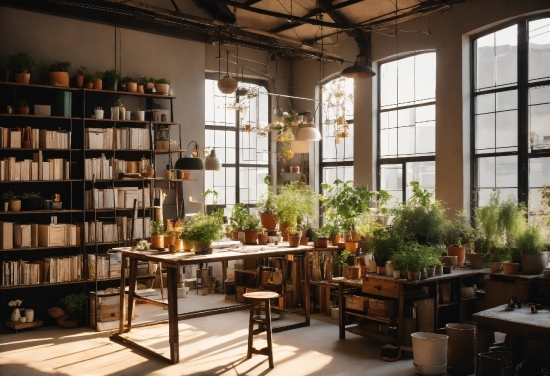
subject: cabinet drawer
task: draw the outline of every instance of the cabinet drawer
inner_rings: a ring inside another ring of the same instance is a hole
[[[368,278],[363,278],[362,291],[364,293],[393,298],[399,298],[399,284],[395,281],[379,279],[370,278],[366,277]]]

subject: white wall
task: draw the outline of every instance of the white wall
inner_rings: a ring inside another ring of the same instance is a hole
[[[399,35],[397,52],[395,38],[373,33],[372,40],[373,69],[377,69],[377,61],[399,54],[423,50],[435,50],[437,54],[436,93],[436,197],[454,209],[469,209],[469,129],[468,116],[463,116],[469,112],[468,101],[469,93],[464,90],[468,88],[469,70],[462,65],[469,62],[469,50],[465,44],[469,43],[469,36],[502,21],[537,11],[550,10],[550,4],[543,0],[477,0],[454,7],[444,15],[438,12],[426,17],[398,25]],[[376,127],[376,88],[377,76],[373,80],[365,79],[355,81],[355,184],[367,184],[371,187],[375,187],[375,175],[376,151],[374,147],[373,131]],[[319,66],[317,62],[301,61],[293,64],[293,87],[302,86],[291,91],[295,95],[311,97],[315,94],[313,85],[301,86],[307,83],[319,80]],[[347,58],[352,58],[357,52],[357,47],[353,40],[349,39],[337,46],[338,53]],[[338,64],[328,63],[325,68],[325,77],[342,69]],[[430,35],[413,31],[426,31],[430,29]]]

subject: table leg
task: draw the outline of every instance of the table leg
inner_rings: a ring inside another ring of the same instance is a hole
[[[304,254],[302,266],[304,271],[304,280],[299,282],[303,284],[303,286],[305,303],[304,305],[305,309],[305,313],[306,319],[305,318],[306,325],[310,326],[310,304],[311,304],[310,300],[309,277],[310,279],[309,272],[309,252],[307,249]]]
[[[221,284],[223,293],[225,294],[225,282],[227,278],[227,275],[228,261],[222,261],[222,282]]]
[[[177,288],[177,282],[178,268],[168,267],[167,270],[168,310],[169,332],[170,356],[171,362],[175,364],[179,363],[179,342],[178,319],[178,311]]]
[[[131,330],[132,323],[133,307],[134,298],[137,279],[137,259],[133,258],[130,258],[129,280],[128,303],[128,307],[127,311],[128,315],[127,328],[127,333]],[[124,319],[121,317],[121,321]],[[124,277],[121,278],[124,279]]]
[[[119,325],[119,334],[122,334],[124,331],[124,318],[125,296],[125,278],[126,278],[125,274],[127,266],[127,257],[122,254],[121,261],[121,270],[120,293],[120,307],[119,318],[120,316]],[[128,311],[129,303],[125,310]]]
[[[339,316],[339,339],[345,339],[345,333],[344,314],[345,309],[344,304],[345,306],[344,297],[344,293],[343,283],[338,283],[338,294]]]

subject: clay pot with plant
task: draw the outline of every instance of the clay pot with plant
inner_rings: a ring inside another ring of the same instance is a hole
[[[270,185],[270,175],[266,175],[264,179],[264,183],[266,184],[266,190],[260,197],[257,203],[257,209],[260,216],[261,223],[264,228],[269,231],[275,231],[278,219],[277,214],[276,199]]]
[[[457,256],[457,267],[463,267],[466,253],[466,245],[473,243],[474,232],[468,221],[466,211],[459,211],[454,219],[449,220],[445,223],[444,228],[443,240],[447,247],[448,256]]]
[[[105,87],[109,90],[113,91],[117,91],[122,78],[120,73],[116,70],[108,70],[103,73],[103,79]]]
[[[250,214],[243,228],[245,236],[245,244],[250,245],[256,245],[258,238],[258,232],[263,231],[263,227],[260,224],[260,220]]]
[[[49,74],[50,84],[55,86],[68,87],[70,82],[69,73],[71,69],[71,63],[66,61],[61,62],[56,60],[49,68]]]
[[[99,71],[92,76],[93,80],[92,82],[93,82],[92,88],[95,90],[102,90],[103,88],[103,76],[104,76],[103,72],[99,72]]]
[[[3,196],[3,200],[9,202],[9,207],[10,211],[17,212],[21,211],[21,202],[20,197],[11,191],[7,191],[9,192],[4,192]]]
[[[40,194],[38,193],[33,192],[29,192],[27,193],[23,193],[21,196],[21,201],[22,209],[28,211],[40,210],[43,206],[43,200]]]
[[[26,84],[30,84],[30,74],[33,68],[36,67],[36,63],[27,51],[23,51],[9,58],[8,62],[8,66],[10,70],[14,73],[16,83]]]
[[[515,242],[517,250],[521,255],[521,269],[524,274],[541,274],[548,264],[548,258],[547,245],[541,227],[537,225],[528,225],[521,234],[520,233]]]
[[[319,195],[299,182],[290,182],[292,183],[279,186],[279,191],[276,197],[277,214],[279,219],[280,226],[280,230],[283,236],[283,240],[287,240],[287,235],[285,229],[287,226],[296,227],[300,224],[308,223],[308,218],[314,218],[318,215],[317,211],[319,204]]]
[[[29,115],[30,111],[29,106],[29,102],[28,104],[27,100],[18,100],[16,103],[16,113],[22,115]]]
[[[212,242],[220,240],[223,236],[223,232],[222,219],[218,211],[215,215],[210,215],[199,213],[191,218],[187,225],[188,229],[188,236],[189,240],[193,241],[195,252],[202,254],[208,254],[212,253]]]
[[[151,223],[151,248],[156,249],[163,249],[165,248],[164,243],[164,233],[165,231],[163,222],[159,220],[152,220]]]
[[[296,227],[288,227],[287,230],[288,238],[288,242],[290,247],[297,247],[300,245],[301,233]]]
[[[84,293],[73,293],[66,296],[59,301],[64,308],[62,309],[58,307],[53,307],[48,310],[50,316],[57,319],[58,326],[59,325],[66,328],[75,328],[81,326],[82,322],[82,315],[84,307],[88,299],[87,295]]]
[[[233,233],[233,239],[238,239],[238,232],[243,232],[251,215],[249,212],[248,207],[242,203],[238,203],[233,207],[231,216],[229,219]]]
[[[161,78],[154,81],[154,87],[157,94],[167,96],[169,93],[169,88],[170,82],[169,80],[165,78]]]
[[[314,242],[314,247],[317,248],[328,248],[328,244],[329,238],[327,233],[323,227],[319,228],[316,228],[312,229],[312,239]]]
[[[125,88],[127,92],[132,93],[136,93],[137,91],[137,85],[138,80],[132,77],[127,76],[123,78],[122,79],[122,84],[125,85]]]
[[[158,151],[168,151],[170,146],[170,126],[166,125],[158,124],[156,127],[156,132],[155,149]]]
[[[77,69],[77,74],[75,78],[75,84],[77,88],[82,88],[84,87],[85,77],[89,74],[86,67],[84,66],[79,66],[81,67]]]

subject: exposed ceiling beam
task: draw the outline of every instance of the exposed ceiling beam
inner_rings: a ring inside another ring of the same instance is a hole
[[[194,4],[203,9],[214,19],[232,24],[236,23],[236,16],[230,10],[227,5],[216,3],[212,1],[208,0],[192,0]]]
[[[247,0],[249,1],[245,1],[244,4],[250,6],[259,2],[263,0]]]
[[[291,15],[289,14],[277,12],[272,11],[253,7],[238,2],[233,0],[210,0],[214,2],[223,4],[240,9],[246,10],[251,12],[288,20],[295,22],[300,22],[320,26],[346,30],[348,29],[348,26],[335,23],[327,22],[320,20]]]

